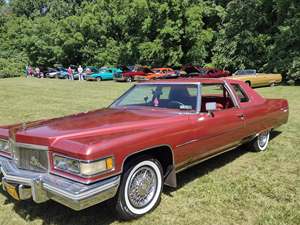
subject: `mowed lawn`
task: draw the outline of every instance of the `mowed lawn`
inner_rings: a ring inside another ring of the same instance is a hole
[[[80,212],[76,212],[52,201],[41,204],[36,204],[31,201],[17,202],[13,200],[1,190],[0,195],[0,224],[10,224],[14,225],[29,224],[86,225],[99,224],[177,224],[226,225],[233,224],[242,225],[247,224],[294,225],[300,225],[300,87],[277,86],[255,89],[263,95],[272,98],[288,98],[290,107],[290,122],[275,131],[267,152],[261,153],[250,152],[243,148],[236,149],[200,164],[178,174],[179,187],[175,189],[165,188],[161,203],[155,211],[137,220],[129,222],[119,222],[115,216],[110,202],[103,203]],[[109,82],[85,82],[62,80],[34,79],[0,79],[0,124],[4,125],[17,122],[56,117],[73,113],[90,110],[107,106],[114,99],[131,86],[132,84]]]

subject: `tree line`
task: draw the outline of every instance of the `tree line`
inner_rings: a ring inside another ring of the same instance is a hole
[[[33,65],[52,66],[58,63],[66,66],[71,64],[78,65],[94,65],[98,66],[122,64],[139,64],[155,66],[178,66],[189,63],[219,67],[233,71],[237,69],[249,68],[267,72],[279,72],[283,74],[289,79],[295,80],[300,79],[300,4],[298,0],[153,0],[36,0],[0,0],[0,77],[19,75],[26,65]]]

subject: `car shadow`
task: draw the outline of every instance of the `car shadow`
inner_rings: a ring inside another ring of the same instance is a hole
[[[107,201],[81,211],[75,211],[53,201],[49,201],[41,204],[35,204],[32,200],[20,201],[14,201],[0,186],[0,193],[5,199],[4,205],[14,203],[13,210],[26,221],[31,222],[37,220],[42,220],[44,225],[54,224],[57,225],[83,225],[98,224],[107,225],[119,220],[118,219],[114,211],[113,202],[112,200]],[[252,149],[244,146],[239,147],[203,162],[177,174],[177,188],[164,187],[164,194],[171,196],[173,192],[179,189],[198,178],[226,165],[252,150]],[[278,131],[273,131],[270,136],[271,140],[282,133]]]
[[[0,187],[0,194],[5,198],[4,205],[13,204],[13,210],[25,221],[29,223],[38,220],[42,220],[42,225],[78,225],[85,225],[96,224],[107,225],[112,223],[118,220],[115,213],[113,209],[113,204],[112,200],[109,200],[84,210],[79,211],[75,211],[64,206],[51,200],[44,203],[38,204],[34,203],[32,200],[18,201],[11,198],[7,193],[2,190],[2,187]]]
[[[244,146],[242,146],[232,150],[219,155],[205,161],[187,169],[177,174],[177,188],[168,188],[170,187],[165,188],[165,193],[168,195],[172,196],[172,192],[177,190],[178,189],[182,188],[182,187],[198,178],[203,176],[217,169],[222,167],[231,162],[235,160],[246,153],[250,151]]]
[[[232,162],[243,155],[250,152],[254,152],[254,151],[249,145],[245,144],[232,150],[219,155],[205,161],[187,169],[177,174],[177,188],[172,188],[168,187],[164,188],[164,193],[171,196],[173,191],[175,191],[178,189],[182,188],[182,187],[198,178],[203,176],[215,170],[216,169],[220,168],[231,162]],[[275,130],[273,130],[270,134],[270,140],[274,139],[276,137],[282,133],[282,132]]]

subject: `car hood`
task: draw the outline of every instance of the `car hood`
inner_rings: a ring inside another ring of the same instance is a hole
[[[10,135],[14,136],[17,142],[51,146],[57,142],[63,140],[83,141],[84,142],[87,140],[92,141],[89,137],[112,136],[119,134],[125,135],[134,132],[150,129],[161,126],[163,124],[168,123],[168,120],[179,114],[162,109],[148,108],[150,109],[104,109],[72,115],[60,118],[40,121],[32,123],[24,124],[13,131]]]

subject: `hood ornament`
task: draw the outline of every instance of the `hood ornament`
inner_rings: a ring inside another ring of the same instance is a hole
[[[23,131],[26,130],[26,123],[24,121],[22,124],[22,129]]]

